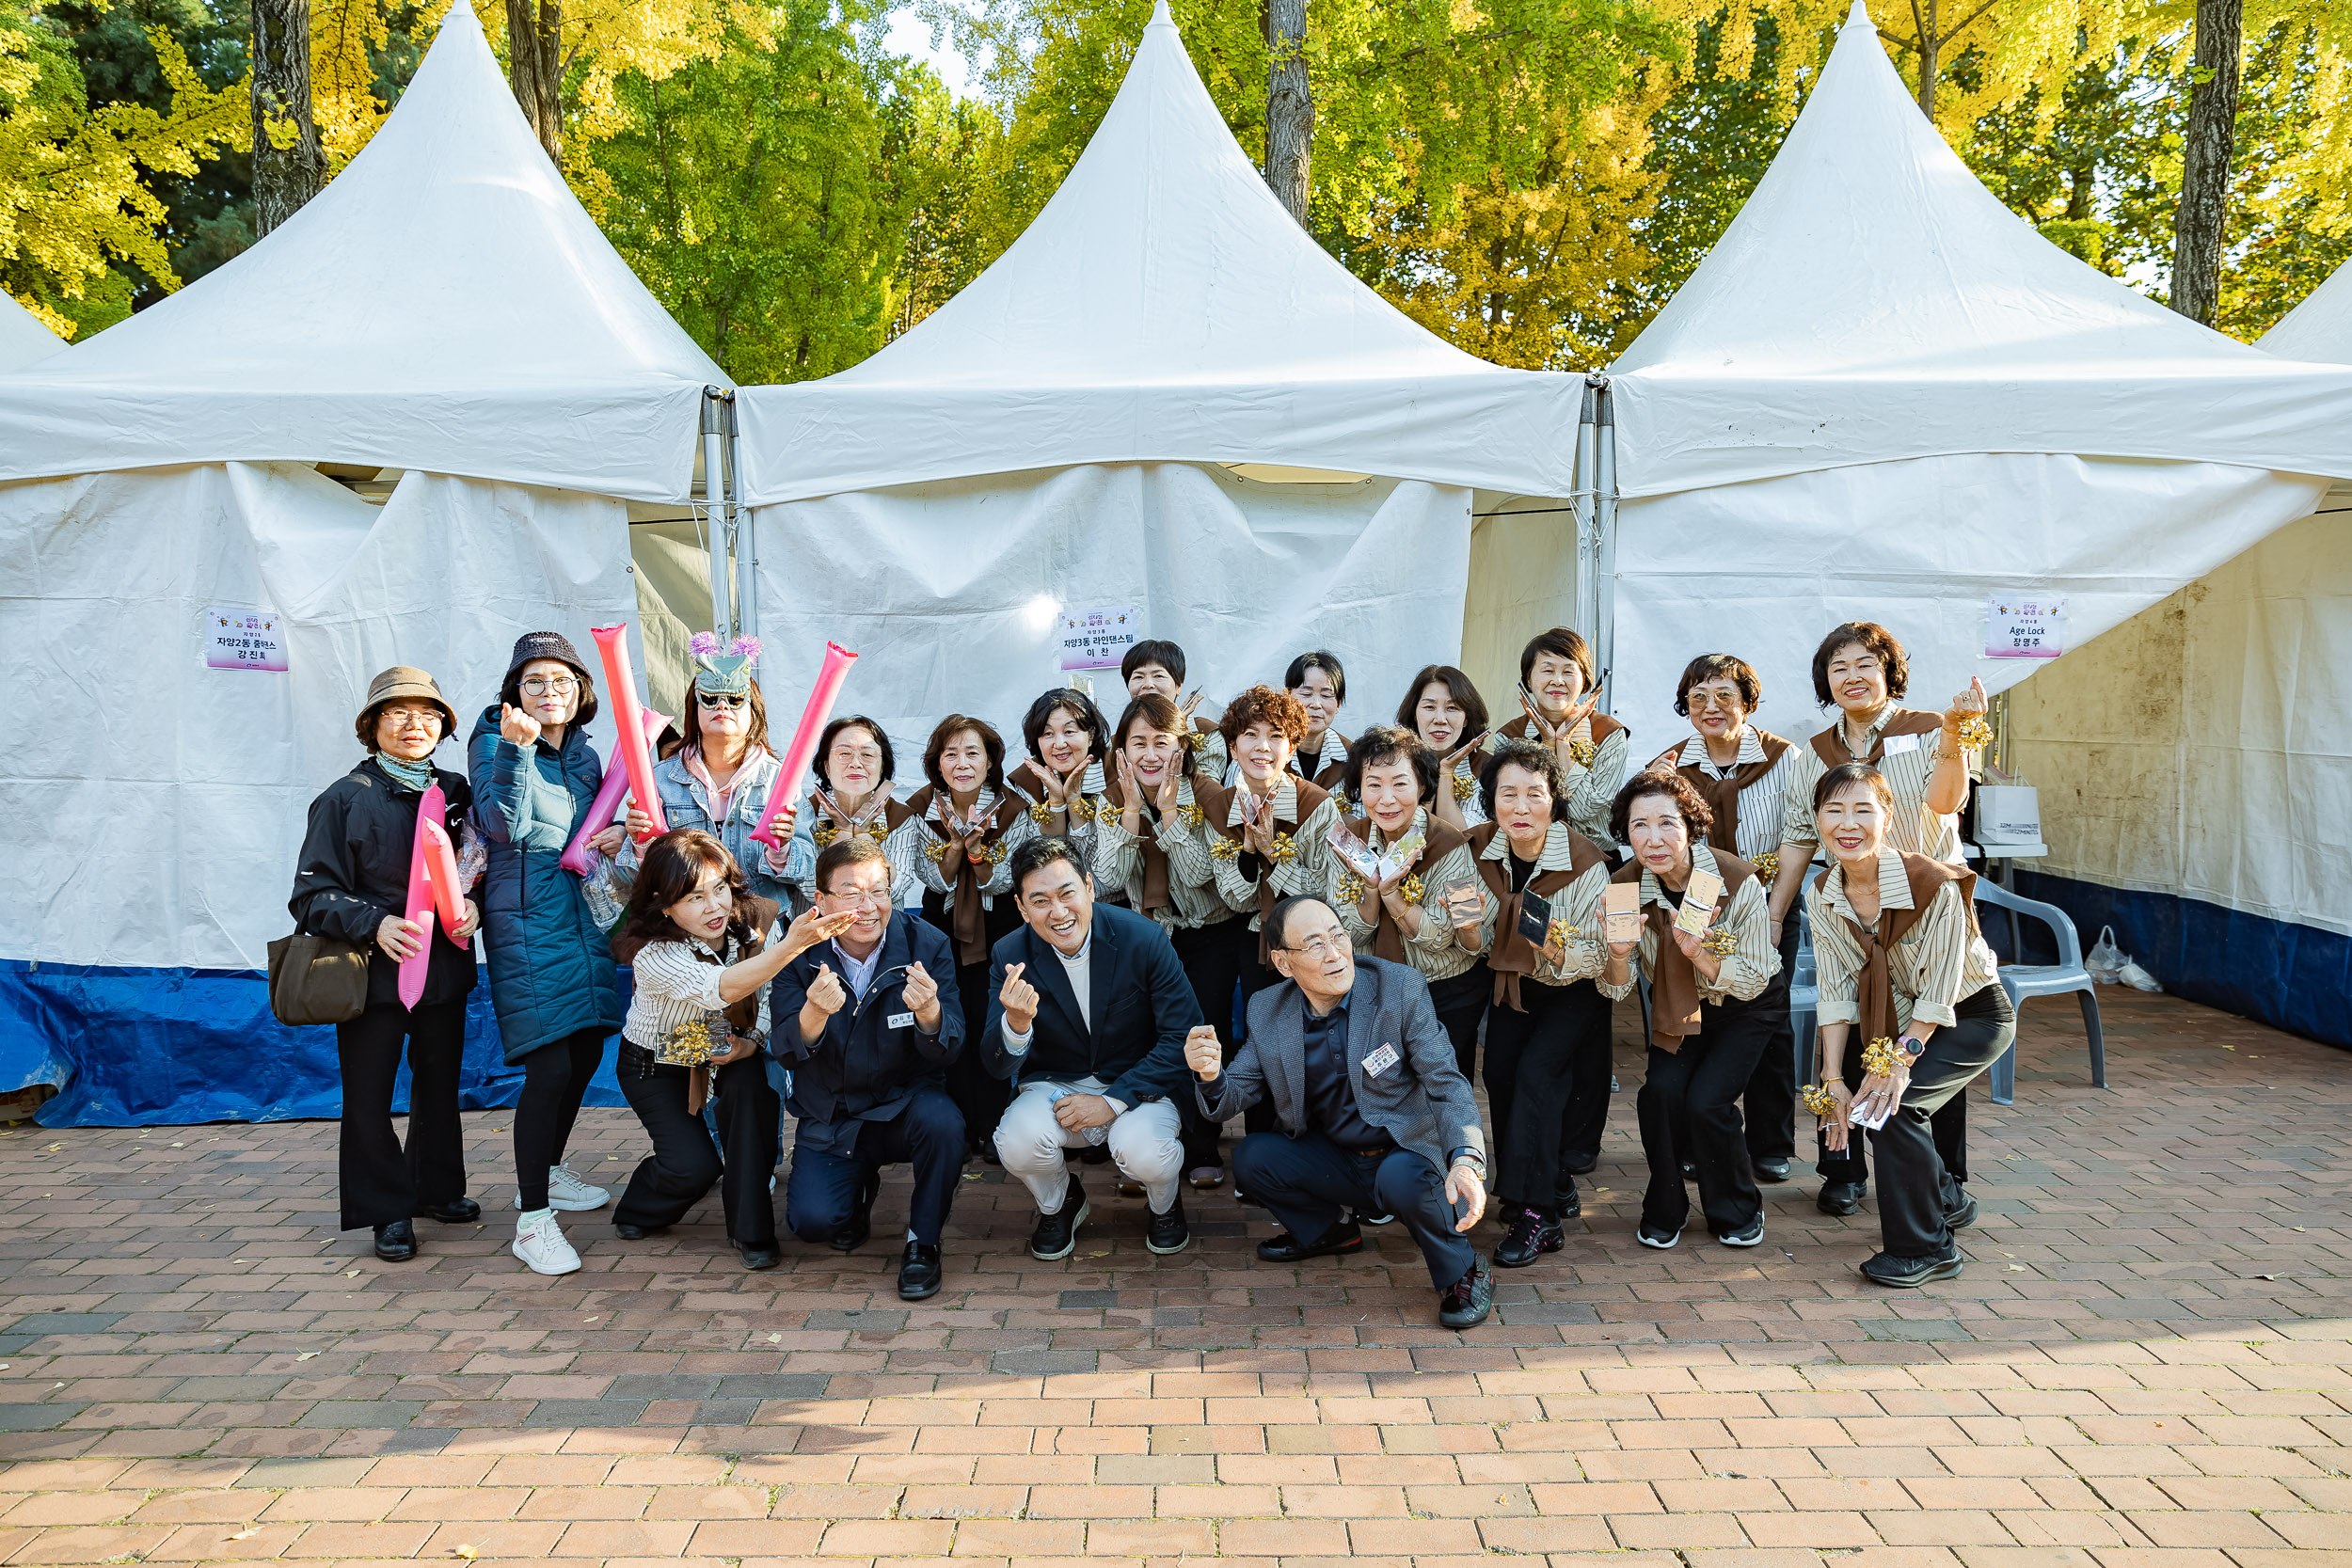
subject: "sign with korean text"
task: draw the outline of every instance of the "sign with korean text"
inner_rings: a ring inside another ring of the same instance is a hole
[[[1134,606],[1112,606],[1060,611],[1060,668],[1065,672],[1119,667],[1126,652],[1139,638],[1140,619]]]
[[[206,610],[203,629],[207,668],[286,673],[288,665],[281,616],[272,612],[216,607]]]
[[[2066,600],[2062,597],[1994,595],[1986,599],[1985,657],[2055,658],[2063,652]]]

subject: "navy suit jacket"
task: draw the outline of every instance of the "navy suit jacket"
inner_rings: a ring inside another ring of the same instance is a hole
[[[898,1115],[919,1087],[944,1087],[946,1069],[966,1037],[948,937],[906,910],[896,910],[885,931],[875,978],[862,1002],[854,997],[831,1016],[817,1041],[803,1043],[798,1017],[821,965],[832,967],[847,988],[848,978],[830,942],[805,951],[785,967],[772,982],[771,1052],[792,1070],[787,1110],[801,1122],[799,1140],[812,1148],[847,1153],[859,1121],[888,1119]],[[903,994],[907,966],[917,961],[937,983],[941,1018],[936,1035],[927,1035],[914,1025]]]
[[[1106,1085],[1105,1095],[1130,1105],[1171,1096],[1190,1079],[1183,1058],[1184,1039],[1202,1021],[1201,1010],[1168,936],[1156,920],[1099,901],[1093,905],[1089,965],[1091,1029],[1081,1014],[1057,953],[1026,925],[993,944],[990,973],[988,1014],[981,1044],[989,1069],[999,1077],[1099,1078]],[[1014,963],[1026,965],[1023,977],[1041,993],[1029,1051],[1016,1057],[1005,1045],[1001,995],[1006,969]]]

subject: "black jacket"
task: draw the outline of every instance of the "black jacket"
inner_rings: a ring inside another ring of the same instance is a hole
[[[1184,1037],[1204,1019],[1168,936],[1154,919],[1097,901],[1093,908],[1089,966],[1091,1030],[1078,1009],[1057,953],[1025,925],[993,944],[990,972],[988,1019],[980,1045],[991,1071],[999,1077],[1099,1078],[1107,1096],[1130,1105],[1171,1096],[1191,1079],[1183,1058]],[[1025,977],[1041,994],[1030,1047],[1025,1055],[1015,1056],[1005,1046],[1001,993],[1008,966],[1025,963]]]
[[[909,911],[894,910],[882,941],[879,967],[869,991],[833,1013],[817,1042],[803,1044],[798,1018],[820,966],[831,966],[848,987],[838,956],[829,942],[805,951],[777,974],[771,994],[771,1052],[791,1070],[787,1109],[799,1120],[798,1142],[817,1152],[850,1155],[860,1123],[896,1117],[919,1087],[945,1087],[946,1069],[964,1044],[964,1029],[950,939]],[[918,961],[937,985],[941,1017],[937,1035],[925,1035],[914,1024],[903,996],[906,968]]]
[[[299,930],[358,944],[370,954],[368,1006],[398,1007],[398,964],[375,946],[374,936],[384,917],[405,917],[412,850],[421,793],[396,782],[369,757],[312,801],[289,907]],[[462,947],[447,939],[436,920],[421,1006],[449,1002],[465,997],[475,986],[476,969],[471,939]],[[470,785],[463,774],[436,769],[447,808],[445,824],[455,845],[471,799]]]

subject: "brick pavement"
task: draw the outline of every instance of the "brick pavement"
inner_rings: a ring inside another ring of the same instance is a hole
[[[2274,1568],[2352,1560],[2347,1299],[2345,1055],[2176,1001],[2107,992],[2113,1091],[2089,1089],[2071,1006],[2031,1005],[2016,1108],[1971,1105],[1979,1222],[1963,1279],[1904,1294],[1858,1282],[1875,1224],[1820,1216],[1810,1177],[1771,1190],[1767,1245],[1739,1254],[1702,1240],[1663,1255],[1633,1243],[1640,1169],[1629,1092],[1616,1099],[1601,1173],[1565,1253],[1502,1280],[1495,1322],[1464,1337],[1440,1331],[1409,1239],[1382,1231],[1374,1255],[1278,1270],[1248,1255],[1269,1227],[1219,1195],[1196,1210],[1194,1248],[1162,1259],[1142,1248],[1140,1203],[1104,1198],[1071,1260],[1028,1259],[1021,1189],[975,1167],[950,1228],[946,1292],[913,1309],[895,1299],[893,1250],[878,1243],[849,1259],[790,1243],[784,1270],[744,1274],[706,1210],[671,1237],[625,1246],[596,1215],[572,1223],[586,1270],[543,1280],[512,1261],[505,1113],[468,1117],[485,1228],[421,1226],[425,1256],[390,1267],[333,1227],[333,1127],[320,1123],[0,1134],[0,1558],[9,1564],[293,1559],[630,1562],[661,1558],[1019,1563],[1199,1557],[1439,1563],[1518,1554],[1642,1563],[2071,1563],[2110,1568]],[[617,1179],[643,1148],[625,1110],[588,1114],[573,1164]],[[903,1176],[885,1185],[882,1229],[903,1207]],[[1630,1092],[1640,1054],[1621,1037],[1618,1066]]]

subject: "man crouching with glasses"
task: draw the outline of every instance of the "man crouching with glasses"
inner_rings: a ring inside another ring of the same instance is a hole
[[[1260,1259],[1282,1263],[1362,1250],[1359,1226],[1341,1211],[1398,1216],[1420,1245],[1438,1293],[1438,1322],[1447,1328],[1467,1329],[1487,1319],[1492,1306],[1492,1275],[1465,1235],[1481,1220],[1486,1203],[1484,1140],[1474,1100],[1421,976],[1409,966],[1357,955],[1332,909],[1317,897],[1293,896],[1276,904],[1264,923],[1272,962],[1285,981],[1249,999],[1248,1043],[1224,1066],[1215,1031],[1196,1027],[1186,1038],[1185,1061],[1199,1080],[1199,1102],[1212,1123],[1221,1123],[1263,1098],[1271,1101],[1282,1132],[1248,1133],[1233,1154],[1235,1183],[1263,1202],[1287,1228],[1256,1248]]]

